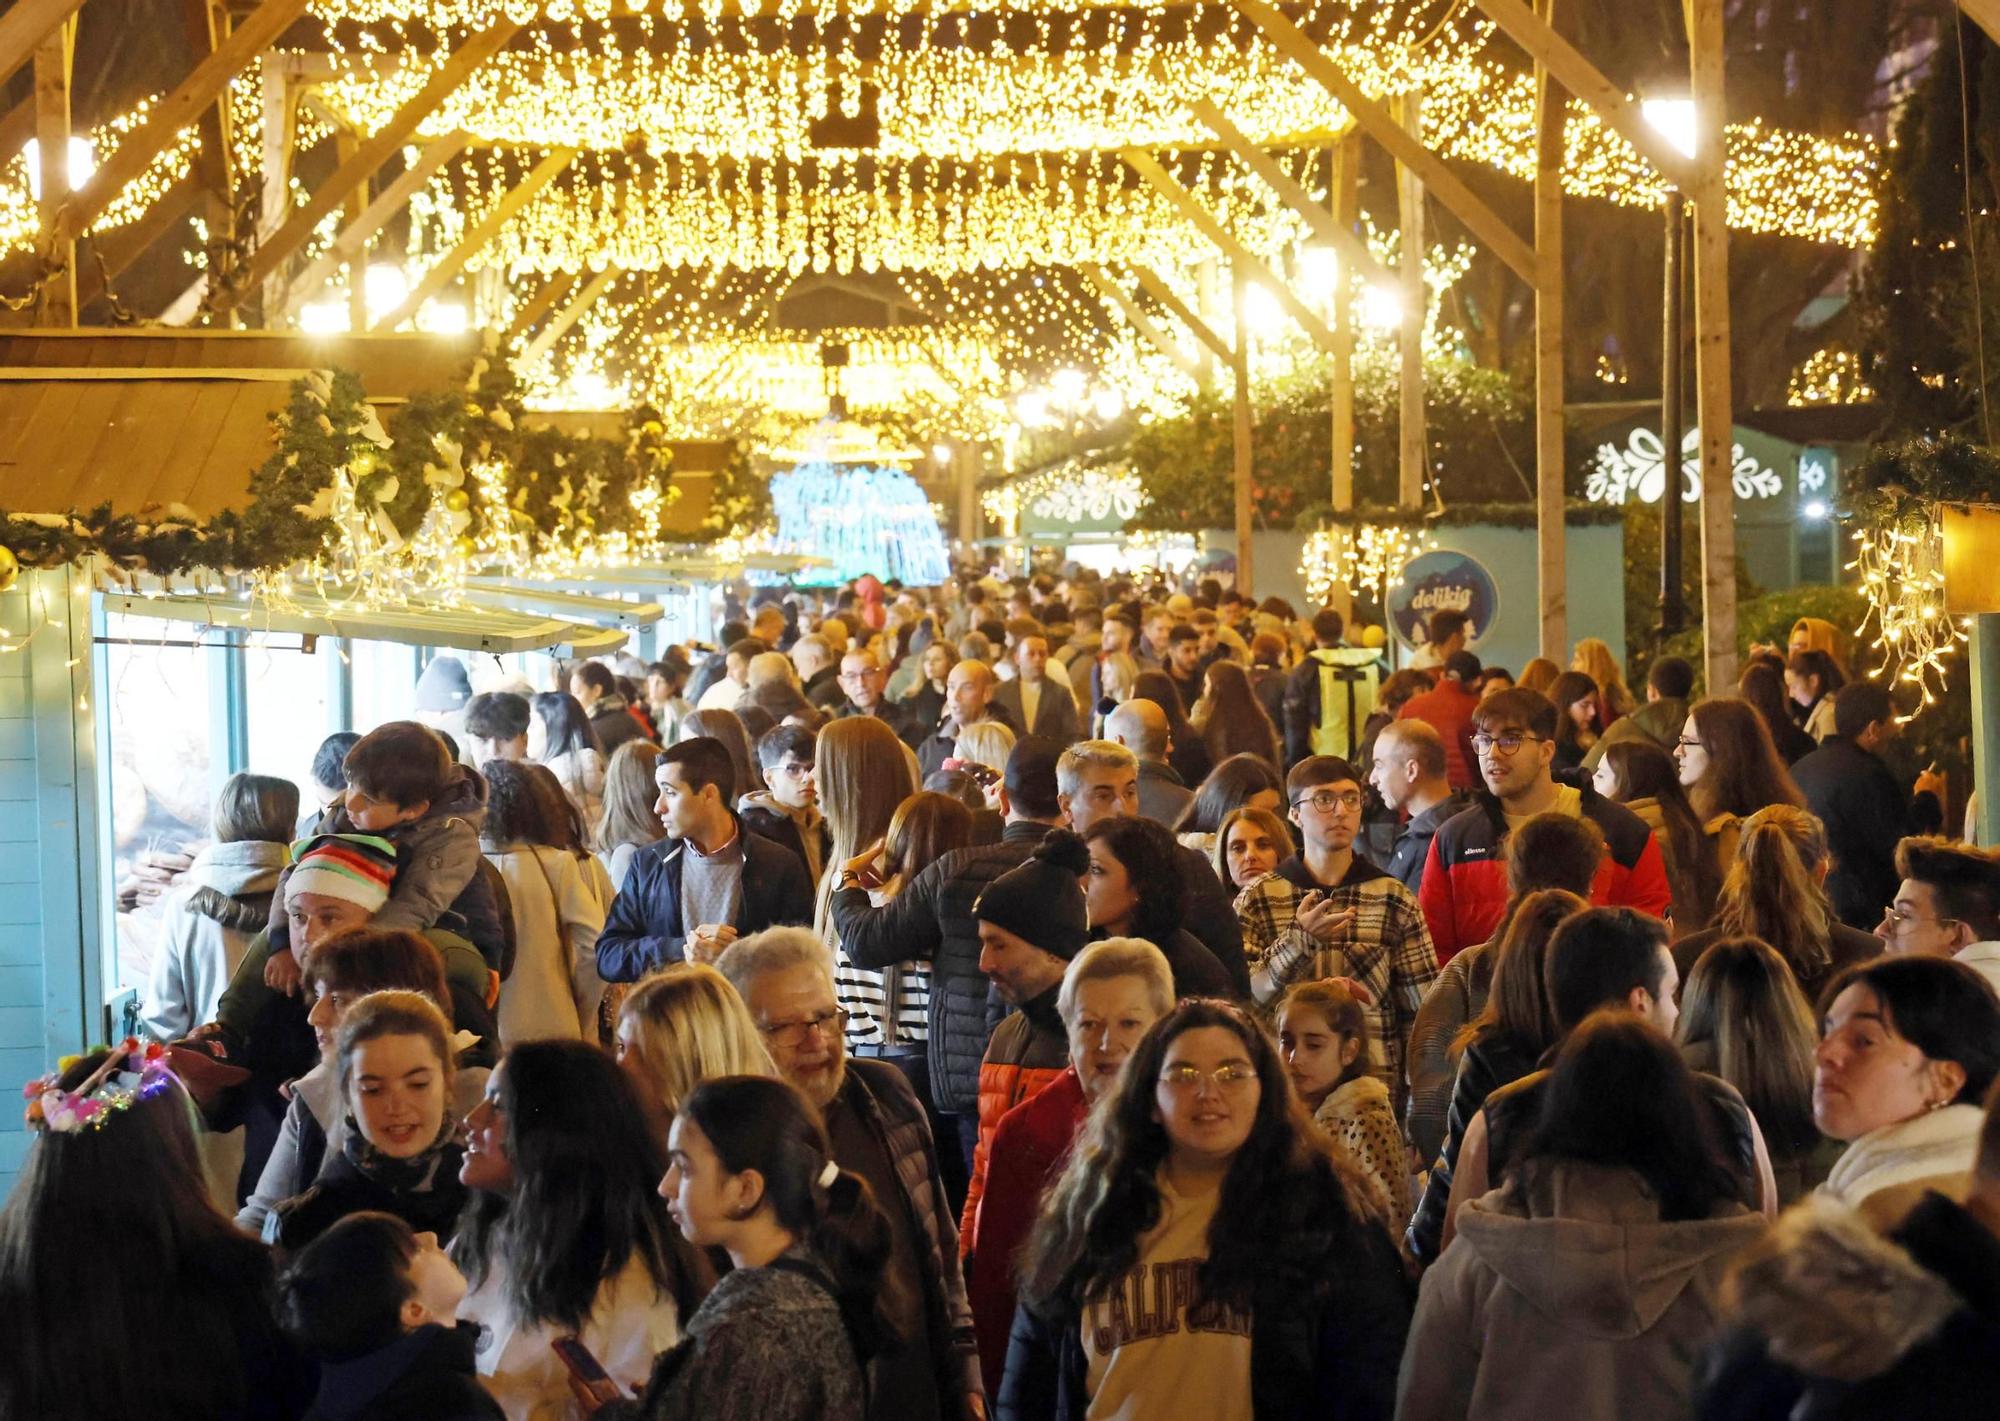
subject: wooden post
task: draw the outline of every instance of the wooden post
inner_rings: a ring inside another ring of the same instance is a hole
[[[263,179],[258,230],[259,253],[287,223],[291,213],[290,179],[297,94],[289,74],[274,50],[262,56],[263,75],[261,125]],[[284,285],[269,269],[260,293],[267,328],[272,324],[284,299]],[[244,275],[245,282],[255,280],[254,257],[251,272]],[[219,299],[215,308],[219,316],[226,309]]]
[[[368,312],[366,294],[366,274],[368,263],[368,244],[364,238],[349,254],[346,265],[347,287],[348,329],[353,332],[364,332],[368,327]],[[349,193],[345,206],[344,226],[351,227],[357,223],[366,207],[368,198],[367,183]],[[358,142],[352,130],[343,128],[334,133],[337,165],[345,165],[353,159]]]
[[[1233,386],[1233,455],[1234,525],[1237,565],[1235,589],[1248,596],[1253,586],[1252,512],[1253,434],[1249,362],[1249,336],[1246,311],[1249,276],[1241,262],[1232,262],[1234,343],[1232,364]]]
[[[1354,323],[1351,274],[1344,262],[1338,263],[1332,301],[1331,323],[1335,341],[1330,370],[1330,445],[1331,505],[1338,513],[1352,510],[1355,431],[1355,392],[1353,375]],[[1330,200],[1334,224],[1351,232],[1358,198],[1359,151],[1351,135],[1340,140],[1331,151]],[[1328,594],[1326,603],[1348,620],[1352,615],[1352,590],[1346,581],[1337,581]],[[1338,536],[1352,535],[1344,527]]]
[[[526,333],[575,285],[575,276],[571,273],[557,273],[536,294],[518,308],[501,337],[500,344],[504,348]]]
[[[291,283],[288,310],[295,310],[344,264],[364,266],[368,245],[428,179],[467,147],[469,136],[460,130],[429,143],[409,167],[355,214],[321,256],[307,266]],[[342,167],[354,160],[356,148],[351,139],[339,154]],[[365,183],[347,203],[350,213],[365,194]]]
[[[1423,352],[1423,337],[1427,313],[1427,296],[1424,278],[1425,237],[1423,184],[1415,172],[1399,160],[1396,166],[1400,221],[1399,270],[1402,311],[1399,332],[1399,508],[1410,509],[1422,507],[1428,475]],[[1413,89],[1399,99],[1399,125],[1410,133],[1421,133],[1421,93]]]
[[[1536,480],[1539,654],[1563,666],[1569,662],[1566,599],[1565,358],[1565,305],[1563,199],[1562,174],[1566,97],[1544,64],[1536,65],[1538,143],[1534,195],[1536,249],[1539,277],[1536,283]],[[1546,18],[1553,25],[1558,0],[1544,0]]]
[[[2000,43],[2000,0],[1959,0],[1959,7],[1980,26],[1995,43]],[[1981,843],[1990,842],[1982,839]]]
[[[73,16],[56,25],[33,50],[34,95],[40,179],[39,216],[48,270],[44,277],[36,313],[36,325],[55,328],[74,328],[77,323],[75,240],[61,231],[60,212],[72,193],[69,155],[71,130],[70,86],[76,22]]]
[[[1702,481],[1701,512],[1705,681],[1711,694],[1726,694],[1736,685],[1738,660],[1735,570],[1731,325],[1726,198],[1724,0],[1689,0],[1686,6],[1696,123],[1695,185],[1690,193],[1695,209],[1694,255],[1696,376]]]
[[[22,64],[28,61],[42,42],[58,27],[72,18],[85,0],[17,0],[0,18],[0,82],[9,79]]]
[[[962,550],[968,553],[978,540],[981,520],[978,486],[981,460],[978,447],[969,439],[951,440],[952,457],[951,461],[956,477],[956,514],[957,538]]]
[[[619,267],[612,265],[593,275],[547,326],[529,341],[516,363],[516,369],[525,370],[554,348],[556,344],[623,273]]]

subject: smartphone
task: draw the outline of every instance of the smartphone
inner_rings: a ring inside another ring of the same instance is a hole
[[[593,1409],[610,1401],[623,1398],[625,1394],[614,1380],[610,1378],[596,1358],[578,1338],[572,1336],[553,1339],[550,1343],[551,1348],[570,1374],[572,1390],[582,1402]]]

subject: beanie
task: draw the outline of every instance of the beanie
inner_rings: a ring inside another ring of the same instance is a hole
[[[438,713],[455,711],[465,706],[472,694],[469,676],[463,662],[452,656],[438,656],[425,666],[415,689],[415,709],[421,713]]]
[[[386,904],[396,871],[396,847],[385,838],[361,834],[325,834],[293,844],[294,865],[285,884],[286,903],[299,893],[311,893],[355,903],[373,913]]]
[[[1035,947],[1067,961],[1073,959],[1086,944],[1088,933],[1087,908],[1080,880],[1089,867],[1089,853],[1082,838],[1069,830],[1051,830],[1026,862],[995,879],[974,903],[973,917],[1010,931]]]

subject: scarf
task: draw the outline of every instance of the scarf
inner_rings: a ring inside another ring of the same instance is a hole
[[[431,1189],[445,1149],[455,1142],[458,1124],[447,1110],[437,1136],[422,1153],[406,1159],[390,1156],[365,1139],[352,1113],[346,1116],[342,1153],[347,1162],[363,1175],[374,1182],[399,1193]]]
[[[1889,1188],[1969,1173],[1974,1163],[1983,1115],[1980,1106],[1956,1103],[1870,1132],[1851,1142],[1829,1174],[1822,1191],[1850,1207],[1859,1207],[1868,1196]]]

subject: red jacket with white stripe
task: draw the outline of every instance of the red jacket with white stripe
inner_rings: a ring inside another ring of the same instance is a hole
[[[1487,941],[1498,926],[1509,896],[1502,851],[1507,831],[1499,799],[1482,791],[1471,806],[1445,823],[1431,842],[1418,897],[1441,965],[1461,950]],[[1672,900],[1660,847],[1648,825],[1629,809],[1598,794],[1587,782],[1576,785],[1582,796],[1582,814],[1602,830],[1607,850],[1592,885],[1591,900],[1597,906],[1624,906],[1664,918]]]

